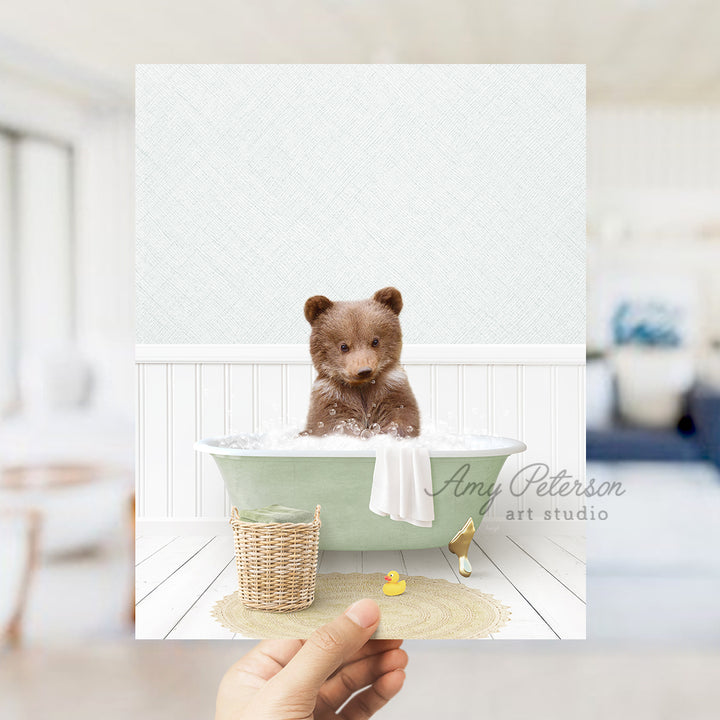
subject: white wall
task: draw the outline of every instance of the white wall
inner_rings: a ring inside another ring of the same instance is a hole
[[[697,105],[597,105],[588,107],[588,181],[591,205],[596,205],[616,191],[651,193],[693,191],[697,193],[720,188],[720,107]],[[705,219],[697,214],[696,207],[658,206],[655,221],[683,216],[695,224]],[[628,207],[627,212],[640,218],[648,208],[636,204]],[[716,219],[720,211],[716,206],[713,215]]]
[[[717,282],[717,269],[720,265],[720,108],[711,106],[661,106],[606,105],[590,107],[588,111],[588,288],[588,344],[602,346],[608,342],[607,321],[607,303],[613,292],[612,284],[628,287],[653,284],[656,298],[666,292],[670,301],[677,292],[692,295],[694,339],[701,354],[709,339],[720,337],[720,286]]]
[[[197,439],[237,432],[259,431],[278,421],[299,427],[304,422],[313,374],[306,346],[189,346],[185,345],[139,346],[137,352],[137,472],[138,528],[140,532],[225,532],[230,508],[223,484],[211,456],[194,453],[192,445]],[[585,480],[584,346],[533,346],[405,346],[403,358],[425,425],[442,423],[452,432],[502,435],[524,440],[528,452],[510,457],[500,476],[506,482],[518,469],[533,462],[541,462]],[[533,507],[537,517],[546,509],[576,509],[582,505],[579,498],[515,498],[508,491],[500,495],[485,523],[492,531],[508,510]]]
[[[8,136],[0,135],[0,416],[9,409],[16,399],[16,390],[14,378],[17,339],[15,329],[15,271],[15,247],[12,239],[14,230],[14,149],[12,140]]]
[[[323,294],[337,300],[365,298],[383,286],[396,285],[404,296],[403,327],[406,343],[578,343],[584,341],[585,223],[585,66],[557,65],[150,65],[137,67],[137,341],[143,343],[305,343],[309,329],[302,316],[303,303],[310,295]]]

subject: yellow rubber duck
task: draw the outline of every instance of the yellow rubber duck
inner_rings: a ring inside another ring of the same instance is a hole
[[[406,589],[406,580],[399,581],[399,574],[395,571],[391,571],[383,577],[386,582],[383,586],[383,593],[387,596],[397,596],[403,594]]]

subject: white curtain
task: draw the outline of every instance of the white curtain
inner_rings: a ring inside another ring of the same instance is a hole
[[[17,349],[17,339],[15,330],[14,273],[13,195],[13,142],[9,135],[0,132],[0,416],[9,410],[14,403],[16,395],[16,388],[14,378],[14,366]]]
[[[76,258],[77,335],[79,345],[85,357],[92,362],[95,383],[93,400],[96,405],[116,410],[131,419],[134,412],[134,124],[132,112],[119,111],[99,114],[85,127],[82,144],[78,147],[74,159],[77,180],[75,190],[77,221]]]
[[[31,395],[42,364],[71,346],[75,332],[75,269],[73,239],[73,162],[70,148],[49,140],[6,134],[0,135],[0,409],[6,412],[13,406],[18,395],[18,382],[22,387],[21,395]],[[29,397],[20,397],[23,404]]]
[[[22,360],[44,355],[57,349],[66,347],[72,341],[74,320],[74,270],[72,240],[71,154],[68,148],[42,140],[22,138],[17,143],[17,176],[19,320]]]

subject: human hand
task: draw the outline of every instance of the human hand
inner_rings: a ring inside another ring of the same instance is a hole
[[[402,640],[369,640],[379,623],[380,611],[375,601],[364,599],[352,605],[340,616],[314,632],[308,640],[271,640],[263,641],[231,667],[223,677],[218,691],[215,720],[321,720],[338,717],[348,720],[361,720],[369,718],[399,692],[404,682],[407,655],[400,647]],[[342,708],[338,710],[354,693],[364,688]]]

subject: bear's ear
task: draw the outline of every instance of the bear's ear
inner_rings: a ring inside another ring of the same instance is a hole
[[[390,309],[398,316],[403,306],[402,296],[396,288],[392,287],[386,287],[376,292],[373,297],[375,301],[386,306]]]
[[[311,325],[316,321],[317,317],[333,306],[333,302],[324,296],[312,296],[306,302],[304,308],[304,316]]]

